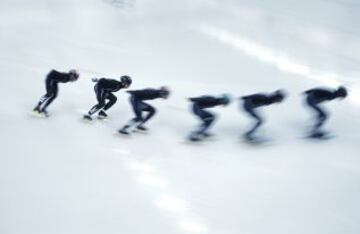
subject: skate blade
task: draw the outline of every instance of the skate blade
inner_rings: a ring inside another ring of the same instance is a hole
[[[317,141],[321,141],[330,140],[336,137],[332,135],[327,135],[319,136],[307,135],[309,136],[305,136],[305,140],[306,139]]]
[[[118,131],[113,134],[113,135],[118,138],[123,138],[127,139],[132,137],[132,136],[129,132],[129,134],[118,132],[120,131]]]
[[[188,138],[186,138],[182,141],[179,142],[182,144],[194,146],[199,146],[203,145],[204,142],[201,140],[197,141],[193,141]]]
[[[262,146],[268,146],[273,144],[275,143],[271,140],[266,138],[262,139],[263,138],[259,139],[251,139],[243,138],[242,137],[241,142],[249,146],[255,146],[253,147]]]
[[[108,117],[99,117],[98,115],[97,119],[103,121],[107,121],[108,119]]]
[[[186,138],[187,140],[187,141],[196,143],[199,142],[203,142],[206,138],[199,136],[195,136],[191,135]]]
[[[147,135],[149,133],[148,130],[145,130],[136,129],[132,130],[133,133],[137,133]]]
[[[92,124],[95,122],[93,120],[87,119],[82,117],[80,120],[80,121],[84,123]]]
[[[33,117],[40,118],[46,118],[49,117],[45,115],[45,114],[37,112],[38,111],[33,111],[29,114]]]

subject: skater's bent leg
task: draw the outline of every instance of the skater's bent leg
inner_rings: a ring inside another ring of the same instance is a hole
[[[142,117],[142,112],[139,104],[141,103],[134,97],[132,95],[130,98],[130,102],[132,106],[135,116],[134,118],[129,121],[128,122],[128,123],[121,129],[125,131],[141,122],[143,120]]]
[[[203,134],[207,132],[207,131],[211,126],[215,119],[215,115],[212,114],[212,113],[202,110],[201,117],[201,118],[203,122],[202,124],[197,132],[199,134]]]
[[[316,113],[316,121],[313,127],[312,131],[313,133],[317,133],[321,130],[320,129],[324,124],[328,117],[327,113],[317,104],[312,96],[309,96],[307,100],[307,102],[310,108],[312,108]]]
[[[318,108],[318,112],[317,121],[314,127],[313,133],[314,132],[319,132],[321,127],[322,127],[327,119],[327,115],[322,109]]]
[[[130,101],[132,105],[134,114],[135,114],[135,117],[133,118],[133,122],[141,122],[143,120],[142,115],[141,101],[140,101],[133,96],[130,99]]]
[[[141,121],[140,125],[144,124],[154,116],[156,112],[156,109],[150,105],[145,103],[142,103],[141,110],[142,108],[142,111],[148,112],[148,113],[145,118]]]
[[[215,117],[210,117],[206,119],[205,118],[202,130],[200,132],[201,134],[205,134],[207,131],[211,126],[215,119]]]
[[[252,128],[248,131],[245,134],[246,137],[251,138],[252,136],[261,125],[262,125],[263,121],[261,117],[255,112],[253,107],[252,106],[251,102],[245,102],[244,105],[244,109],[252,118],[256,120],[256,122]]]
[[[44,95],[40,98],[40,99],[38,103],[34,109],[35,110],[40,111],[41,105],[43,105],[43,102],[44,104],[46,100],[50,98],[51,97],[47,94],[46,94]]]
[[[200,108],[198,104],[194,103],[193,106],[192,110],[194,114],[200,118],[201,118],[201,114],[203,110]]]
[[[38,104],[39,110],[42,111],[46,111],[46,109],[54,100],[57,97],[58,93],[58,88],[57,83],[51,80],[46,80],[46,91],[47,93],[41,98],[39,103]]]
[[[45,101],[42,106],[40,110],[41,112],[45,112],[47,107],[54,101],[57,96],[58,95],[54,94],[47,99]]]
[[[88,115],[90,115],[90,116],[102,109],[104,106],[104,104],[102,103],[98,103],[100,104],[97,104],[94,106],[88,111]]]
[[[106,104],[103,109],[105,110],[105,111],[109,109],[116,103],[117,99],[117,98],[114,94],[110,93],[106,96],[106,100],[107,99],[109,100]]]
[[[248,137],[252,137],[253,135],[260,126],[262,125],[263,121],[260,117],[255,118],[257,119],[257,120],[254,126],[247,132],[246,133],[245,135]]]
[[[95,89],[96,93],[97,101],[98,99],[98,104],[95,105],[89,110],[88,115],[90,116],[97,112],[103,108],[104,108],[105,104],[105,98],[107,95],[107,93],[101,89],[99,89],[96,87]]]

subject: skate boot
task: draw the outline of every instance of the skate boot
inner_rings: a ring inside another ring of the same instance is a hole
[[[117,131],[121,134],[127,135],[130,135],[130,132],[128,130],[128,126],[125,126],[121,129]]]
[[[320,139],[324,137],[325,135],[325,133],[320,131],[315,131],[317,132],[313,132],[308,136],[311,138]]]
[[[204,138],[209,138],[214,136],[214,134],[207,132],[203,132],[202,135]]]
[[[84,121],[85,120],[92,121],[92,117],[90,115],[86,114],[83,116]]]
[[[45,116],[45,117],[49,117],[50,116],[48,112],[46,110],[42,110],[39,112]]]
[[[32,114],[37,117],[42,117],[40,118],[49,117],[44,112],[39,109],[41,108],[37,106],[38,107],[36,107],[33,109],[33,113]]]
[[[188,138],[190,141],[195,142],[202,141],[204,138],[203,134],[197,133],[199,132],[194,132],[193,134],[192,132]]]
[[[41,113],[40,108],[41,107],[37,106],[33,109],[33,112],[40,113]]]
[[[106,119],[108,116],[105,111],[101,110],[98,114],[98,119]]]
[[[258,140],[251,134],[247,133],[245,134],[244,134],[243,138],[245,139],[243,140],[250,142],[254,142]]]
[[[148,127],[147,129],[146,127],[142,125],[138,125],[136,128],[137,130],[144,131],[148,131]]]

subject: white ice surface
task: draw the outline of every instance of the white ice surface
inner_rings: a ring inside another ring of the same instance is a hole
[[[2,102],[0,114],[1,131],[0,176],[0,234],[119,234],[183,234],[196,233],[219,234],[354,234],[360,233],[360,178],[359,133],[360,125],[359,94],[360,30],[360,4],[354,0],[276,0],[184,0],[138,0],[133,4],[109,4],[113,0],[0,0],[0,93]],[[189,107],[185,98],[193,95],[231,93],[234,97],[261,91],[268,92],[279,88],[287,89],[290,95],[283,104],[264,109],[263,113],[268,119],[261,133],[272,138],[272,143],[262,147],[252,147],[239,142],[239,135],[249,127],[249,121],[235,102],[229,107],[216,109],[219,118],[213,130],[217,140],[197,145],[187,144],[183,138],[198,122],[189,112]],[[87,124],[81,121],[81,115],[95,103],[91,78],[95,76],[118,77],[123,74],[130,74],[134,79],[133,88],[156,87],[166,84],[174,91],[169,101],[157,100],[152,103],[159,109],[156,116],[149,124],[152,133],[145,135],[135,135],[128,139],[114,135],[117,129],[133,116],[124,91],[117,92],[118,102],[110,112],[110,121]],[[335,101],[327,106],[332,115],[326,127],[338,137],[321,143],[301,139],[311,116],[302,106],[300,91],[316,86],[332,85],[344,82],[352,90],[350,98],[342,102]],[[77,83],[61,85],[59,97],[49,109],[53,117],[45,120],[32,117],[28,114],[44,91],[43,82],[45,74],[52,68],[63,70],[78,68],[82,77]]]

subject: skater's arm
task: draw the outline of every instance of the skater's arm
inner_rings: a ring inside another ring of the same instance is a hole
[[[60,72],[59,72],[55,70],[54,70],[48,75],[51,75],[52,79],[58,82],[65,83],[69,82],[73,79],[71,79],[71,75],[70,73]]]
[[[211,97],[207,96],[202,96],[198,97],[193,97],[188,99],[192,102],[201,103],[205,103],[209,101],[207,100]]]

